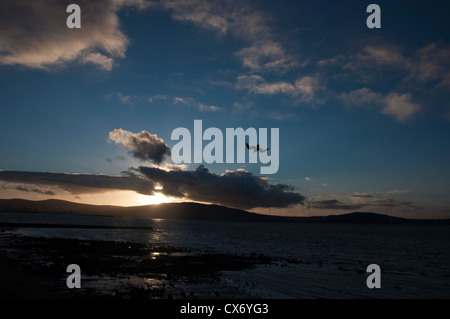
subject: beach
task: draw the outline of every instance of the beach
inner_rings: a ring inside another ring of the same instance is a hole
[[[271,262],[270,258],[263,256],[241,256],[225,254],[197,254],[167,246],[126,242],[116,242],[52,238],[34,238],[23,236],[10,236],[3,234],[1,238],[0,281],[0,297],[5,298],[37,298],[41,299],[52,298],[139,298],[151,299],[194,298],[242,298],[249,297],[244,293],[221,283],[220,271],[234,271],[248,269],[257,264],[267,264]],[[81,271],[82,289],[69,289],[66,284],[66,279],[71,274],[66,272],[66,267],[74,261],[82,265]]]
[[[321,299],[337,299],[380,298],[385,299],[450,298],[450,253],[447,249],[450,239],[447,225],[409,225],[357,224],[261,222],[231,222],[194,220],[126,219],[107,217],[34,213],[0,213],[4,224],[21,222],[20,227],[0,227],[0,297],[5,298],[70,299],[76,298],[93,299]],[[381,267],[381,289],[369,289],[366,283],[369,274],[366,269],[372,263]],[[66,267],[72,264],[80,265],[81,288],[68,288],[66,281],[71,274]],[[30,222],[33,227],[22,227]],[[36,225],[37,219],[43,226]]]

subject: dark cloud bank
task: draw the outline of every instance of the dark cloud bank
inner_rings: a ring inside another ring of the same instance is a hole
[[[112,190],[131,190],[138,193],[152,195],[154,188],[154,183],[149,180],[142,179],[132,176],[119,176],[119,177],[103,175],[81,174],[54,173],[46,172],[6,171],[0,171],[0,180],[5,182],[18,183],[45,186],[55,186],[65,190],[73,194],[79,194],[105,192]]]
[[[282,184],[272,184],[267,178],[256,176],[243,170],[229,171],[221,175],[215,174],[203,165],[201,165],[192,171],[185,171],[181,170],[167,171],[152,167],[141,167],[132,170],[143,175],[153,181],[162,185],[164,194],[177,197],[187,197],[193,200],[217,203],[224,205],[248,209],[256,207],[286,207],[303,202],[305,198],[298,193],[292,191],[292,187]]]
[[[43,186],[56,186],[74,194],[102,192],[114,190],[131,190],[141,194],[153,195],[156,191],[169,196],[197,201],[207,202],[245,209],[249,209],[257,207],[276,207],[280,208],[302,203],[305,198],[300,194],[293,191],[292,187],[282,184],[273,184],[267,178],[256,176],[243,170],[231,171],[218,175],[212,172],[203,165],[191,171],[178,170],[168,171],[159,168],[143,166],[131,169],[123,176],[112,176],[100,175],[35,172],[0,171],[0,180],[5,182],[29,184]],[[162,189],[155,190],[155,186],[162,186]]]

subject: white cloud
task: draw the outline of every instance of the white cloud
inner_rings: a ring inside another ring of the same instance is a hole
[[[259,41],[254,43],[249,47],[243,49],[237,52],[236,56],[240,58],[244,66],[248,67],[252,72],[271,71],[283,71],[298,66],[298,64],[293,58],[288,56],[280,43],[272,40],[268,40],[266,41]]]
[[[285,94],[290,96],[299,98],[303,102],[309,102],[314,98],[316,93],[320,88],[318,80],[316,78],[309,76],[300,77],[292,84],[284,81],[268,83],[261,75],[242,75],[237,77],[236,82],[236,87],[239,89],[246,89],[253,93],[268,95],[281,94]]]
[[[307,181],[311,181],[311,178],[309,177],[305,177],[306,182]]]
[[[125,57],[126,48],[129,42],[126,36],[122,33],[117,13],[124,5],[131,5],[140,8],[144,6],[143,1],[100,0],[95,2],[83,0],[78,2],[82,10],[82,29],[70,29],[66,27],[67,14],[66,9],[67,3],[56,0],[40,1],[14,0],[5,0],[0,3],[0,64],[9,65],[20,65],[32,68],[49,70],[63,66],[69,62],[86,63],[94,64],[105,70],[111,70],[116,60]]]
[[[341,100],[347,105],[362,107],[375,107],[379,109],[380,113],[390,116],[397,120],[397,121],[404,122],[410,119],[421,110],[420,105],[412,102],[412,97],[411,93],[407,93],[401,94],[396,92],[392,92],[384,96],[382,94],[374,92],[368,88],[364,87],[347,93],[345,92],[340,95]]]
[[[355,106],[364,107],[373,105],[381,102],[383,98],[382,94],[374,92],[366,87],[364,87],[359,89],[348,92],[349,93],[345,92],[340,95],[341,100],[343,101],[345,105],[351,106]]]
[[[173,105],[182,104],[187,106],[188,107],[194,108],[201,112],[218,112],[223,110],[222,107],[214,105],[209,105],[198,101],[190,97],[174,97],[167,95],[157,95],[150,97],[148,100],[149,103],[152,103],[158,100],[160,100],[164,101]]]
[[[363,50],[363,52],[357,55],[357,59],[370,63],[375,63],[379,64],[400,67],[409,67],[409,61],[402,55],[397,47],[384,47],[366,46]]]
[[[411,102],[411,93],[399,94],[394,92],[386,96],[384,100],[384,105],[381,111],[382,113],[393,117],[402,122],[409,119],[416,113],[420,110],[420,105]]]
[[[112,70],[114,60],[113,59],[102,54],[97,52],[93,53],[90,53],[82,57],[81,60],[84,63],[91,63],[96,64],[101,68],[108,71]]]
[[[309,101],[313,99],[315,96],[316,91],[319,89],[319,84],[318,79],[310,76],[303,76],[305,77],[298,78],[295,82],[295,86],[297,90],[302,96],[302,97],[305,101]]]
[[[172,18],[179,21],[191,22],[200,27],[214,31],[221,36],[230,35],[243,40],[245,47],[236,52],[236,57],[241,60],[242,64],[253,72],[262,72],[269,71],[282,72],[299,65],[293,56],[288,54],[282,44],[278,41],[270,24],[270,17],[266,14],[259,11],[252,6],[246,1],[238,0],[223,1],[217,0],[210,1],[194,0],[172,0],[170,1],[154,1],[161,7],[167,10],[170,10]]]
[[[196,108],[200,111],[205,111],[216,112],[221,110],[221,107],[213,105],[206,105],[202,103],[198,103],[198,108]]]

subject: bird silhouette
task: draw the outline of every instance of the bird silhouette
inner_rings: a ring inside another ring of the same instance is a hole
[[[258,151],[262,153],[263,153],[269,150],[269,148],[263,149],[265,148],[260,148],[259,144],[256,145],[258,146],[249,146],[249,145],[247,142],[246,145],[247,149],[252,150],[254,151],[252,152],[258,152]]]

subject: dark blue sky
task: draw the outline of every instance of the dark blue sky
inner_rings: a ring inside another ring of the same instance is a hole
[[[201,119],[205,127],[280,128],[280,167],[277,173],[266,177],[271,184],[292,186],[291,191],[306,197],[295,205],[268,205],[254,210],[271,213],[299,215],[317,215],[361,210],[411,217],[448,217],[450,206],[449,186],[450,88],[450,25],[447,17],[450,7],[446,2],[400,1],[375,1],[381,8],[381,29],[368,29],[366,23],[368,1],[168,1],[158,2],[101,0],[96,6],[80,0],[82,28],[69,30],[65,24],[67,4],[48,0],[31,6],[28,1],[6,1],[0,5],[0,132],[0,170],[117,176],[133,167],[149,164],[138,161],[123,148],[108,141],[109,133],[115,129],[138,133],[144,130],[161,138],[171,148],[177,142],[171,140],[171,132],[178,127],[193,129],[194,119]],[[44,192],[50,190],[59,198],[97,203],[107,199],[93,200],[95,192],[74,192],[58,184],[33,180],[0,178],[0,197],[51,198]],[[260,183],[259,164],[208,164],[209,173],[217,177],[229,170],[245,169]],[[198,189],[197,197],[185,195],[185,199],[199,200],[209,198]],[[199,164],[191,164],[183,169],[192,172]]]

